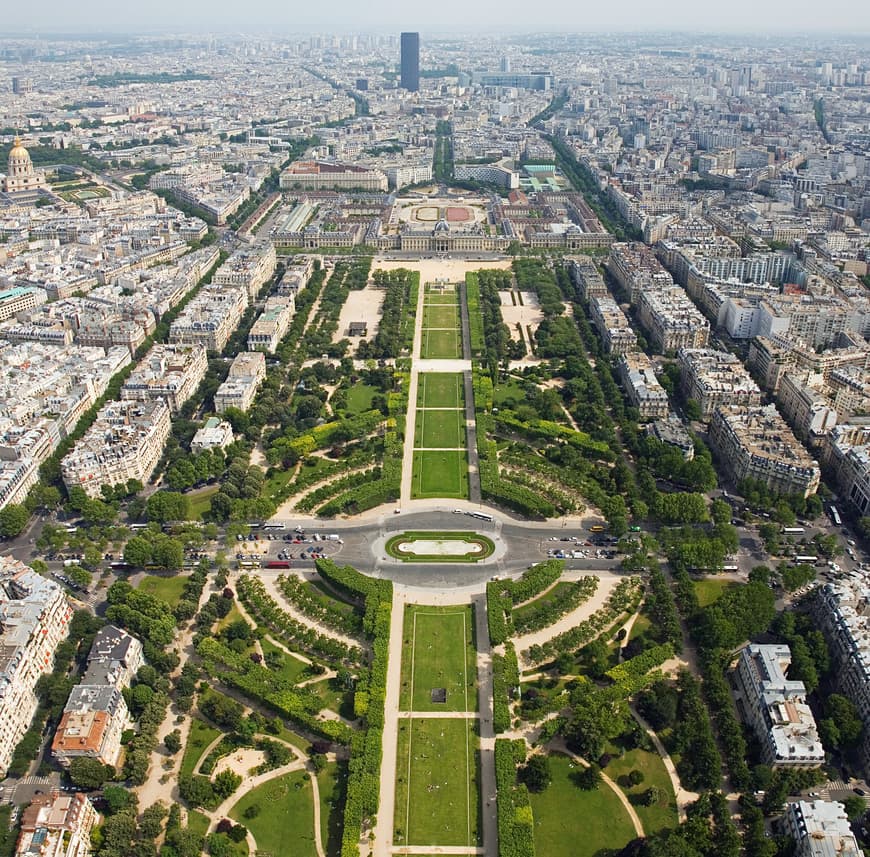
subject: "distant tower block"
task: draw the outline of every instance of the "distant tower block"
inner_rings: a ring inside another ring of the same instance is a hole
[[[400,86],[408,91],[415,92],[419,91],[419,32],[402,32],[401,37],[401,69]]]

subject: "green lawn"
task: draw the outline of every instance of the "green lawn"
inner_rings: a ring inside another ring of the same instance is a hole
[[[567,756],[555,754],[550,756],[552,782],[546,790],[538,794],[531,794],[534,823],[536,852],[547,857],[594,857],[600,851],[607,849],[619,850],[634,838],[634,828],[623,806],[612,790],[602,783],[596,790],[583,791],[574,784],[570,775],[578,768]]]
[[[372,399],[379,392],[377,388],[371,385],[359,384],[355,384],[346,390],[347,410],[355,414],[358,414],[371,409]]]
[[[327,857],[340,857],[343,826],[343,813],[346,794],[346,787],[347,766],[346,762],[337,763],[329,762],[317,775],[319,789],[321,812],[321,838]]]
[[[466,451],[415,451],[413,457],[412,490],[412,498],[451,498],[468,499],[468,468]]]
[[[713,577],[708,577],[703,579],[694,581],[695,590],[700,607],[706,607],[718,600],[724,592],[734,586],[734,582],[730,580]]]
[[[353,706],[353,693],[344,689],[333,679],[325,679],[306,685],[307,689],[320,701],[323,709],[328,709],[348,719],[354,719]]]
[[[296,857],[317,857],[313,826],[313,791],[304,771],[297,771],[267,782],[246,794],[230,810],[230,817],[248,828],[256,840],[258,851],[269,852],[275,857],[288,853],[288,847],[292,842],[292,854]],[[260,806],[260,813],[253,819],[244,818],[244,811],[253,804]]]
[[[661,758],[657,753],[635,748],[620,755],[614,755],[605,771],[622,789],[630,798],[642,822],[645,833],[649,835],[665,828],[677,826],[678,820],[676,803],[671,783]],[[655,805],[648,807],[636,799],[652,786],[658,787],[662,797]],[[635,769],[644,774],[644,782],[632,787],[626,779],[628,774]]]
[[[188,810],[188,820],[187,825],[190,830],[200,835],[205,836],[210,820],[204,813],[194,810]],[[247,846],[242,843],[245,849],[244,853],[247,853]]]
[[[204,514],[210,510],[211,502],[211,497],[219,491],[219,486],[215,485],[206,488],[194,494],[188,495],[188,515],[190,520],[202,520]]]
[[[288,654],[281,648],[275,645],[264,637],[260,642],[265,658],[271,651],[282,658],[280,667],[272,670],[279,676],[292,683],[299,681],[307,666],[304,662]]]
[[[427,305],[458,305],[459,296],[457,291],[455,290],[442,294],[427,287],[424,296],[424,307]]]
[[[464,399],[464,381],[462,373],[421,373],[418,378],[418,389],[417,406],[424,408],[462,408]]]
[[[179,575],[171,577],[165,577],[153,575],[146,575],[136,588],[139,590],[162,600],[174,608],[179,602],[187,579],[187,575]]]
[[[421,358],[426,359],[452,359],[461,357],[461,335],[459,329],[451,330],[424,329],[422,335]]]
[[[499,407],[503,406],[505,402],[511,400],[516,404],[522,404],[526,402],[525,383],[512,378],[505,383],[501,383],[495,386],[493,390],[493,404]]]
[[[211,726],[203,720],[194,717],[191,722],[191,726],[180,768],[179,777],[190,776],[208,745],[222,734],[220,730]]]
[[[454,306],[446,306],[437,305],[424,307],[423,324],[423,328],[458,328],[460,324],[458,307]]]
[[[399,704],[401,710],[422,712],[433,711],[477,711],[476,677],[476,651],[473,632],[474,621],[471,607],[441,607],[408,605],[406,609],[404,619],[402,658],[402,685]],[[432,688],[444,688],[447,692],[446,703],[431,702]]]
[[[415,448],[442,448],[465,449],[465,410],[443,410],[419,409],[416,415],[415,438]]]
[[[478,842],[478,818],[479,814],[477,744],[473,723],[463,719],[414,719],[400,719],[397,749],[397,777],[395,797],[394,844],[416,846],[476,846]]]

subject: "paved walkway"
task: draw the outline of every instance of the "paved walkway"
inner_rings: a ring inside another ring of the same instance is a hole
[[[562,633],[574,628],[581,622],[587,619],[605,605],[609,596],[618,583],[618,577],[599,578],[597,588],[593,596],[572,611],[559,619],[556,623],[540,630],[515,639],[515,645],[520,658],[522,670],[524,660],[521,654],[535,645],[542,645]]]
[[[395,807],[395,793],[399,712],[398,703],[401,693],[401,670],[405,598],[403,590],[394,586],[385,695],[385,707],[379,791],[380,796],[376,823],[373,831],[374,839],[372,857],[390,857]]]
[[[686,807],[698,799],[699,794],[683,788],[672,759],[657,734],[631,704],[629,708],[633,717],[649,736],[661,758],[670,779],[675,796],[679,818],[682,823],[686,817]]]
[[[411,500],[413,483],[414,438],[415,434],[419,375],[422,370],[420,357],[422,338],[422,322],[424,310],[425,283],[421,276],[421,281],[419,290],[413,342],[411,352],[411,365],[403,452],[402,473],[400,488],[400,501],[402,505]]]

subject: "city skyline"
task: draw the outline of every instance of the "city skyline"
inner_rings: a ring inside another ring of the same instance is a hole
[[[159,0],[142,8],[128,8],[120,16],[116,7],[100,0],[78,4],[73,8],[56,0],[47,0],[36,13],[20,5],[9,10],[4,17],[8,33],[101,33],[209,31],[287,34],[303,32],[358,32],[422,30],[444,33],[464,32],[513,33],[533,31],[558,32],[623,32],[654,31],[745,33],[848,33],[859,36],[870,36],[870,8],[841,0],[826,4],[826,15],[820,18],[816,7],[807,0],[790,5],[782,1],[761,6],[743,0],[724,6],[690,4],[677,0],[653,7],[635,0],[628,0],[617,8],[603,7],[576,9],[564,4],[550,4],[530,27],[526,10],[515,0],[497,5],[482,4],[473,7],[451,0],[434,8],[397,13],[389,3],[379,0],[361,7],[343,0],[326,15],[315,7],[294,8],[291,14],[269,0],[260,0],[241,9],[235,4],[207,4],[200,0],[193,0],[181,7]]]

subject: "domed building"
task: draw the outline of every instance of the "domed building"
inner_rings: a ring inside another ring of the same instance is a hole
[[[22,144],[20,138],[16,136],[9,154],[8,163],[8,171],[3,183],[3,190],[7,193],[25,192],[38,190],[47,186],[44,172],[35,170],[32,163],[31,158],[27,150]]]

